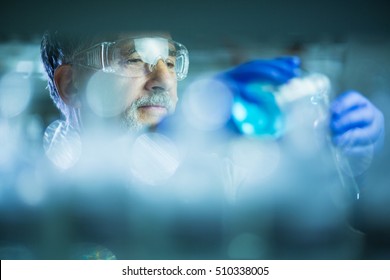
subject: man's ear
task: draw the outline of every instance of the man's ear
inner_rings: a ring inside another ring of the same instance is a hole
[[[57,91],[64,102],[68,105],[77,108],[81,108],[81,103],[78,94],[78,90],[75,85],[74,74],[74,70],[71,65],[64,64],[55,69],[54,76],[54,81]]]

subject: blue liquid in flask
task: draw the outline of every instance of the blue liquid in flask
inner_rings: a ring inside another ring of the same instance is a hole
[[[274,138],[278,138],[283,134],[284,128],[284,117],[275,99],[275,94],[276,89],[273,85],[261,83],[251,83],[246,87],[245,96],[235,96],[232,111],[232,118],[235,125],[242,134],[250,136],[270,136]]]

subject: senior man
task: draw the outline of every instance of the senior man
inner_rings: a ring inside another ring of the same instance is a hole
[[[64,116],[66,126],[83,135],[90,136],[96,142],[103,136],[139,135],[143,132],[154,131],[165,118],[174,113],[178,102],[177,85],[187,76],[189,67],[189,56],[187,48],[167,35],[153,34],[132,36],[120,34],[106,37],[77,38],[49,32],[44,35],[41,47],[42,59],[47,73],[51,98]],[[159,253],[174,248],[179,251],[177,244],[181,244],[188,255],[184,254],[187,259],[196,256],[196,252],[203,252],[202,257],[227,257],[225,253],[220,250],[236,231],[251,230],[262,232],[278,243],[277,236],[269,233],[269,218],[258,213],[266,213],[268,194],[258,187],[257,181],[247,183],[250,187],[243,191],[245,198],[231,214],[221,213],[220,195],[228,193],[228,197],[240,187],[242,174],[247,174],[239,164],[220,158],[215,161],[202,155],[201,159],[187,161],[173,181],[163,188],[140,188],[139,192],[144,200],[135,199],[131,202],[141,209],[157,207],[153,215],[139,214],[143,217],[135,219],[137,223],[128,227],[133,237],[132,246],[141,246],[140,252],[149,252],[145,247],[155,244]],[[380,148],[384,135],[384,121],[382,113],[363,95],[354,91],[349,91],[335,98],[330,107],[329,129],[335,146],[357,153],[353,160],[359,160],[360,156],[372,152],[372,147]],[[317,230],[338,238],[340,223],[335,211],[328,209],[328,198],[322,199],[316,193],[322,193],[323,188],[316,188],[312,182],[327,186],[329,182],[316,179],[295,191],[284,189],[300,205],[304,202],[303,212],[299,217],[311,216],[292,224],[290,217],[291,211],[288,202],[283,202],[282,223],[277,223],[282,229],[276,229],[277,234],[292,232],[299,242],[294,239],[291,243],[307,242],[299,232],[302,228],[325,248],[322,242],[315,239],[322,235]],[[247,84],[261,82],[279,86],[300,75],[300,60],[294,56],[269,60],[255,60],[242,64],[213,76],[213,80],[223,83],[234,95],[256,106],[262,104]],[[151,149],[138,151],[134,150],[130,153],[122,152],[133,159],[137,166],[142,166],[143,170],[136,170],[135,175],[147,177],[158,175],[161,170],[176,170],[175,158],[148,141]],[[144,221],[151,225],[160,226],[161,234],[155,235],[136,225],[145,225]],[[272,154],[262,169],[255,166],[255,173],[265,173],[274,165]],[[232,253],[228,257],[237,258],[235,250],[241,248],[240,241],[232,238]],[[254,156],[259,155],[258,151],[243,150],[244,156],[253,161]],[[317,216],[323,216],[323,209],[332,214],[322,223],[317,223]],[[254,258],[259,256],[249,254],[254,251],[250,248],[244,253],[244,258]],[[215,176],[216,165],[222,165],[225,171]],[[210,83],[204,83],[200,92],[207,92]],[[173,247],[163,245],[168,240],[175,240]],[[254,236],[244,236],[245,245]],[[202,95],[204,104],[208,105],[207,95]],[[165,221],[166,217],[156,218],[164,214],[173,219]],[[181,200],[177,204],[171,203],[178,196]],[[111,172],[107,185],[115,178]],[[191,240],[196,240],[205,246],[198,246]],[[272,145],[261,151],[272,151]],[[139,257],[138,251],[134,251],[132,257]],[[294,186],[303,186],[298,179]],[[258,222],[252,223],[248,217],[252,217]],[[104,133],[94,134],[95,128]],[[221,217],[225,217],[226,224],[222,224]],[[180,253],[168,256],[182,257]],[[154,167],[163,161],[164,166]],[[308,166],[304,166],[305,172],[309,173]],[[314,168],[323,169],[323,167],[310,165]],[[123,170],[121,164],[114,167]],[[231,127],[229,122],[226,127],[230,131]],[[170,209],[176,214],[167,214]],[[114,156],[120,163],[122,158]],[[296,204],[292,203],[292,209],[296,209]],[[235,134],[240,130],[233,127]],[[220,184],[226,190],[220,191]],[[317,202],[307,203],[315,198]],[[128,241],[128,234],[122,239]],[[282,253],[273,257],[283,257]],[[291,238],[283,235],[284,240]],[[283,243],[277,250],[283,249]],[[182,107],[184,111],[191,108]],[[279,179],[284,176],[274,176]],[[94,185],[97,180],[91,180]],[[131,185],[136,188],[137,183]]]

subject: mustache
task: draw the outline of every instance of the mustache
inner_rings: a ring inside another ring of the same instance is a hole
[[[133,105],[137,108],[144,106],[159,106],[167,108],[170,112],[173,108],[173,103],[169,95],[169,92],[165,90],[161,89],[155,89],[147,96],[143,96],[134,101]]]

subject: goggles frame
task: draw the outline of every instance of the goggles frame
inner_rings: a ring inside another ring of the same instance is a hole
[[[111,42],[102,42],[92,46],[79,52],[74,56],[73,63],[74,64],[86,67],[95,70],[102,71],[106,73],[111,73],[127,77],[138,77],[143,75],[138,73],[134,74],[129,73],[125,74],[113,65],[114,58],[114,54],[118,52],[116,48],[120,46],[121,43],[131,40],[135,41],[144,39],[165,41],[170,46],[174,46],[175,50],[175,67],[174,71],[176,75],[176,79],[179,81],[183,80],[187,76],[189,65],[189,57],[187,48],[183,45],[170,39],[159,37],[130,37]],[[166,65],[168,63],[166,61],[161,55],[156,57],[153,63],[143,62],[147,67],[143,67],[148,71],[144,75],[151,73],[154,69],[159,60],[163,60]],[[135,44],[133,43],[135,51]]]

